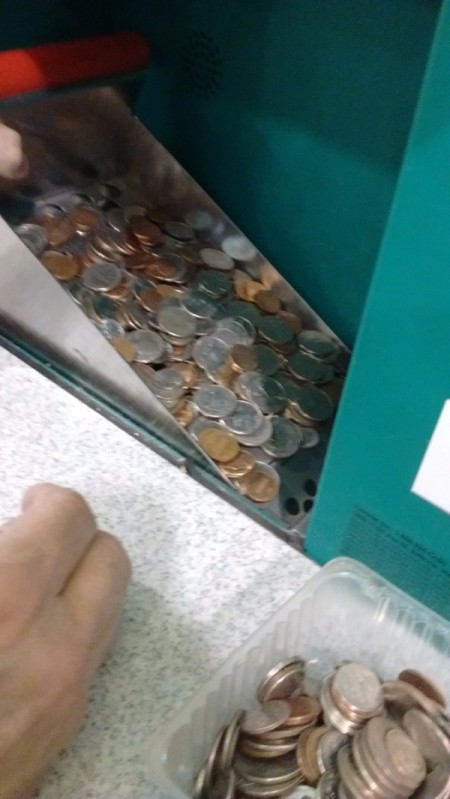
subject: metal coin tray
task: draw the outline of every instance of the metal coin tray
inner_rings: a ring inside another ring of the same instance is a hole
[[[258,312],[265,323],[243,326],[252,329],[249,341],[227,340],[227,345],[253,346],[253,340],[269,347],[281,361],[274,381],[289,384],[293,376],[286,371],[290,357],[296,370],[312,363],[308,352],[298,346],[296,333],[287,348],[273,346],[268,332],[278,311],[298,317],[305,331],[318,331],[318,338],[332,343],[337,354],[325,368],[321,359],[312,361],[313,371],[324,368],[328,382],[342,382],[349,354],[323,322],[201,188],[138,121],[115,90],[104,87],[6,110],[3,120],[20,131],[31,166],[29,179],[18,187],[0,183],[1,239],[0,299],[1,343],[192,475],[295,546],[300,546],[312,507],[332,425],[332,418],[316,424],[305,418],[305,443],[292,456],[275,458],[257,446],[246,448],[254,459],[275,469],[279,488],[271,502],[254,502],[247,496],[244,488],[216,458],[208,457],[198,438],[179,423],[178,403],[161,402],[152,377],[184,358],[163,358],[140,370],[133,357],[122,358],[131,342],[140,342],[142,328],[153,330],[157,341],[161,332],[156,316],[138,304],[139,281],[150,291],[166,285],[165,302],[169,308],[184,300],[198,327],[193,340],[200,341],[199,332],[219,339],[230,318],[242,325],[242,296],[235,292],[238,283],[259,286]],[[181,267],[179,282],[169,291],[163,274],[151,279],[127,265],[140,249],[151,259],[164,257]],[[48,243],[34,226],[50,207],[66,218],[77,211],[79,225],[71,236]],[[117,308],[132,295],[138,322],[121,312],[120,322],[89,311],[82,299],[97,293],[107,302],[113,298]],[[198,318],[197,309],[207,295],[198,290],[199,273],[213,286],[229,283],[230,291],[219,299],[212,318]],[[105,227],[110,233],[123,223],[132,249],[95,252],[96,241]],[[183,329],[166,330],[164,346],[182,353]],[[227,419],[218,420],[198,415],[193,423],[223,429]],[[113,281],[118,268],[128,284],[123,297]],[[68,256],[80,266],[76,275],[64,271],[69,263],[54,252]],[[158,233],[154,245],[144,236],[149,224]],[[302,439],[302,420],[294,417],[292,430]],[[98,214],[99,225],[88,225],[89,208]],[[202,375],[198,385],[225,383]],[[150,213],[142,227],[138,220],[144,206]],[[271,418],[271,407],[260,405],[266,421]],[[228,388],[237,377],[228,367]],[[300,384],[317,390],[307,377]],[[288,417],[286,397],[279,407]],[[191,406],[193,399],[189,394],[181,401]],[[204,255],[188,260],[188,251]],[[192,362],[191,348],[186,348],[186,357]],[[104,265],[97,271],[91,268],[98,262]],[[172,326],[179,321],[169,313]]]

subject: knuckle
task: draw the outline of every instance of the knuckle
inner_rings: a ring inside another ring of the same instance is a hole
[[[122,544],[117,537],[109,533],[101,531],[98,535],[101,543],[107,553],[109,560],[109,564],[112,570],[123,583],[128,583],[131,577],[132,569],[130,557]]]

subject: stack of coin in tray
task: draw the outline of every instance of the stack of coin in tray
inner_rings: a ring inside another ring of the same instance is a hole
[[[41,207],[35,218],[15,228],[17,233],[52,275],[64,285],[69,293],[154,393],[236,488],[255,502],[269,502],[278,496],[280,481],[273,462],[291,457],[300,449],[318,445],[324,424],[333,416],[342,388],[347,356],[336,340],[317,330],[305,329],[301,317],[284,308],[272,290],[246,273],[244,263],[257,255],[253,246],[241,235],[226,235],[218,242],[215,221],[206,211],[194,210],[177,220],[143,203],[127,206],[118,187],[110,183],[65,198],[65,209],[54,204]]]
[[[382,683],[373,671],[358,663],[346,661],[316,686],[316,695],[308,694],[308,665],[298,657],[275,666],[262,681],[256,692],[256,704],[248,710],[237,712],[229,724],[218,732],[206,761],[195,779],[192,794],[193,799],[267,799],[274,797],[337,799],[398,799],[412,796],[416,799],[447,799],[450,795],[450,721],[445,712],[445,702],[439,690],[428,678],[413,670],[404,670],[395,681]]]

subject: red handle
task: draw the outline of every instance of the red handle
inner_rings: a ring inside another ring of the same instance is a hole
[[[34,47],[0,52],[0,98],[12,97],[24,93],[48,89],[119,74],[145,67],[149,60],[149,45],[142,35],[134,33],[120,33]]]

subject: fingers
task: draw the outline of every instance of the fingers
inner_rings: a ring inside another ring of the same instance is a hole
[[[6,614],[10,601],[23,597],[38,610],[42,603],[62,590],[69,576],[92,542],[96,534],[96,525],[94,517],[85,501],[74,491],[44,483],[28,490],[24,497],[22,514],[4,525],[0,534],[0,615],[3,606]]]
[[[22,140],[20,134],[8,127],[0,123],[0,176],[8,179],[15,180],[23,179],[28,175],[29,169],[28,161],[23,152],[22,145]]]
[[[131,574],[130,561],[119,541],[111,535],[101,532],[95,539],[67,583],[62,596],[65,601],[71,618],[76,624],[84,646],[89,655],[92,673],[103,663],[113,642],[123,599]]]

